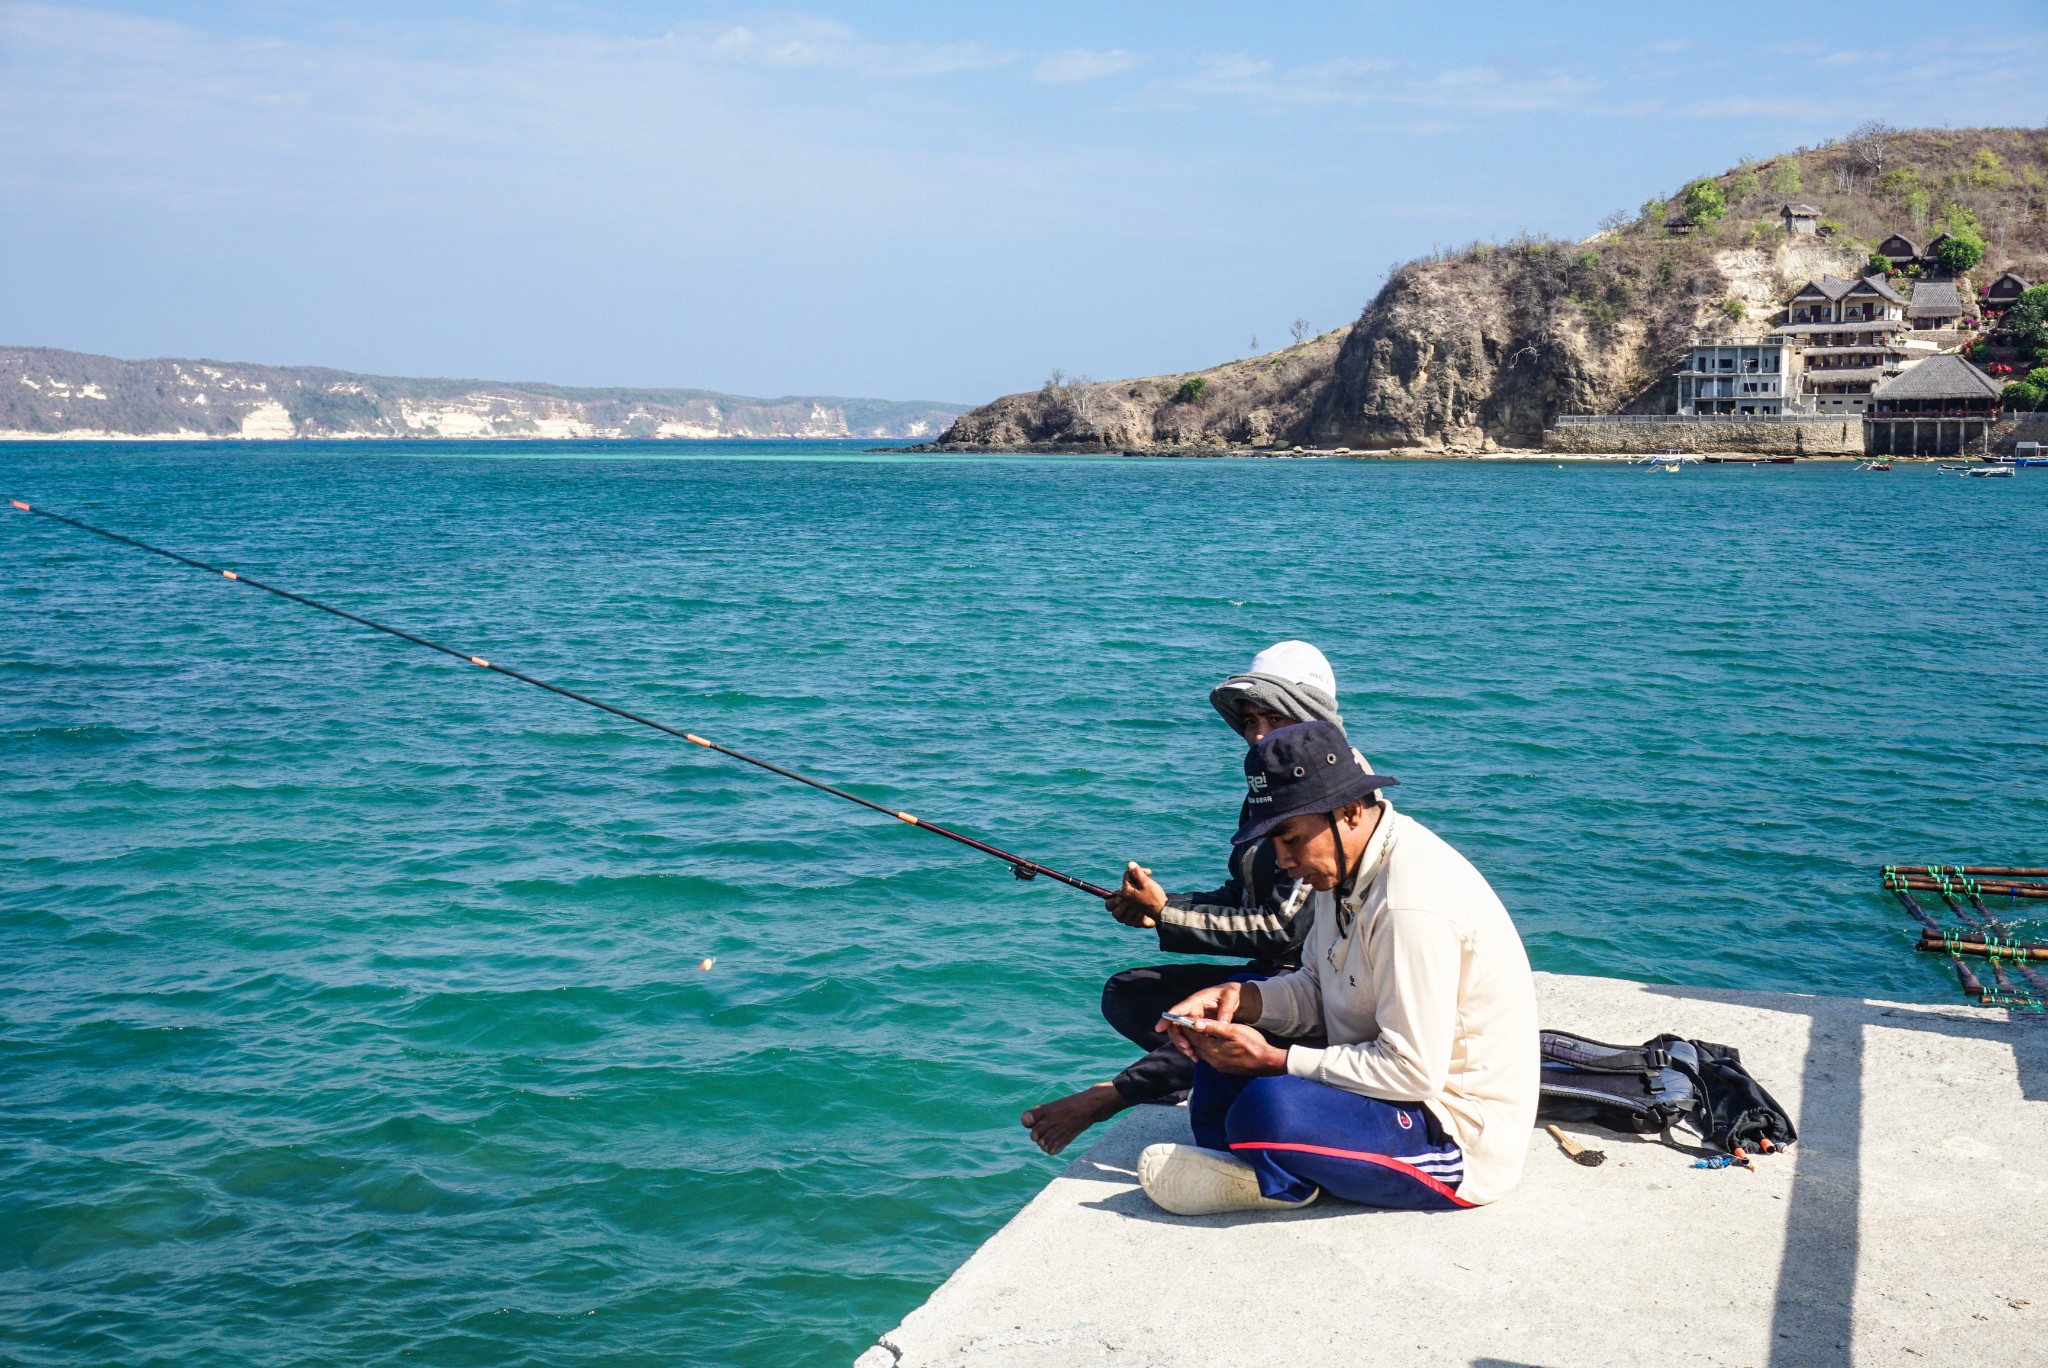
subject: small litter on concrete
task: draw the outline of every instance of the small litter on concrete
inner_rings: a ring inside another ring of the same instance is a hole
[[[1564,1153],[1578,1164],[1588,1167],[1596,1167],[1605,1162],[1606,1156],[1603,1151],[1593,1150],[1566,1136],[1555,1124],[1546,1127],[1548,1132],[1557,1142]]]

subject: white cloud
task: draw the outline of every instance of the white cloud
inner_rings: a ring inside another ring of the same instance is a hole
[[[1000,66],[1015,61],[1016,54],[975,43],[931,44],[920,43],[884,44],[865,39],[850,27],[832,20],[800,18],[758,27],[736,26],[720,29],[697,25],[676,29],[671,37],[680,43],[701,45],[705,51],[725,59],[758,66],[842,70],[869,77],[921,77]]]
[[[1458,113],[1566,109],[1582,107],[1601,87],[1597,81],[1561,71],[1512,73],[1491,65],[1448,70],[1429,76],[1403,71],[1390,61],[1371,58],[1346,58],[1283,69],[1264,59],[1232,54],[1203,59],[1190,74],[1149,83],[1143,95],[1154,104],[1184,104],[1195,98],[1234,98],[1273,114],[1297,109],[1351,106],[1413,107]]]
[[[1043,83],[1066,84],[1094,81],[1126,71],[1138,63],[1138,58],[1122,49],[1102,51],[1076,48],[1050,54],[1040,60],[1033,69],[1033,79]]]

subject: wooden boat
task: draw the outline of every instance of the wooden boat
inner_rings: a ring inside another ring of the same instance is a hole
[[[1966,469],[1963,473],[1965,477],[2015,478],[2015,469],[2010,466],[1989,466]]]

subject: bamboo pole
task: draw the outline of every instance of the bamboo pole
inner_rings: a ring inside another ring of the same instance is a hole
[[[1967,877],[1952,878],[1929,865],[1925,873],[1938,887],[1938,895],[1954,917],[1971,928],[1961,931],[1948,930],[1942,933],[1944,942],[1962,938],[1973,938],[1985,944],[1993,984],[1979,987],[1980,1001],[1993,992],[2013,1001],[2028,999],[2030,995],[2013,983],[1998,953],[2000,926],[1977,893],[1978,882]],[[2022,962],[2013,966],[2038,986],[2048,987],[2032,969]],[[1955,895],[1958,889],[1962,890],[1970,907],[1959,904]],[[1960,956],[1951,951],[1951,957],[1960,967]]]
[[[1993,938],[1924,931],[1916,949],[1931,953],[1956,953],[2003,960],[2048,962],[2048,944],[2000,940]]]
[[[2004,881],[1991,882],[1972,877],[1972,881],[1980,894],[2027,899],[2048,899],[2048,883],[2024,883]],[[1886,887],[1906,888],[1918,891],[1940,892],[1956,887],[1956,881],[1951,878],[1947,882],[1919,874],[1908,874],[1901,871],[1891,871],[1886,874]]]
[[[1904,888],[1891,884],[1890,889],[1911,915],[1924,926],[1923,947],[1929,936],[1939,940],[1944,934],[1938,922],[1925,912]],[[1949,954],[1960,984],[1965,992],[1981,998],[1985,990],[1961,956],[1951,949]]]
[[[2048,878],[2048,867],[1945,866],[1935,866],[1945,873],[1953,875],[1957,874],[1973,877],[2028,878]]]
[[[1979,989],[1974,993],[1980,1006],[2040,1010],[2048,1009],[2048,1001],[2023,993],[1990,989]]]
[[[1974,909],[1975,919],[1986,928],[1987,940],[1995,936],[2001,927],[1983,901],[1973,882],[1966,893],[1968,904]],[[2048,994],[2048,981],[2025,962],[2025,957],[2016,957],[2015,969],[2030,983],[2035,994]],[[1995,958],[1992,965],[1994,973],[2007,988],[2011,986],[2005,979]],[[2022,944],[2013,940],[2015,946]]]

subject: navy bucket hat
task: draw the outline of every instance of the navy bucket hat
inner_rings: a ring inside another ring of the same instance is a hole
[[[1287,820],[1305,813],[1332,813],[1353,802],[1367,800],[1377,789],[1400,782],[1392,777],[1368,772],[1359,762],[1341,728],[1324,720],[1279,727],[1250,748],[1243,763],[1249,791],[1243,825],[1232,839],[1234,845],[1244,845],[1263,838]]]

